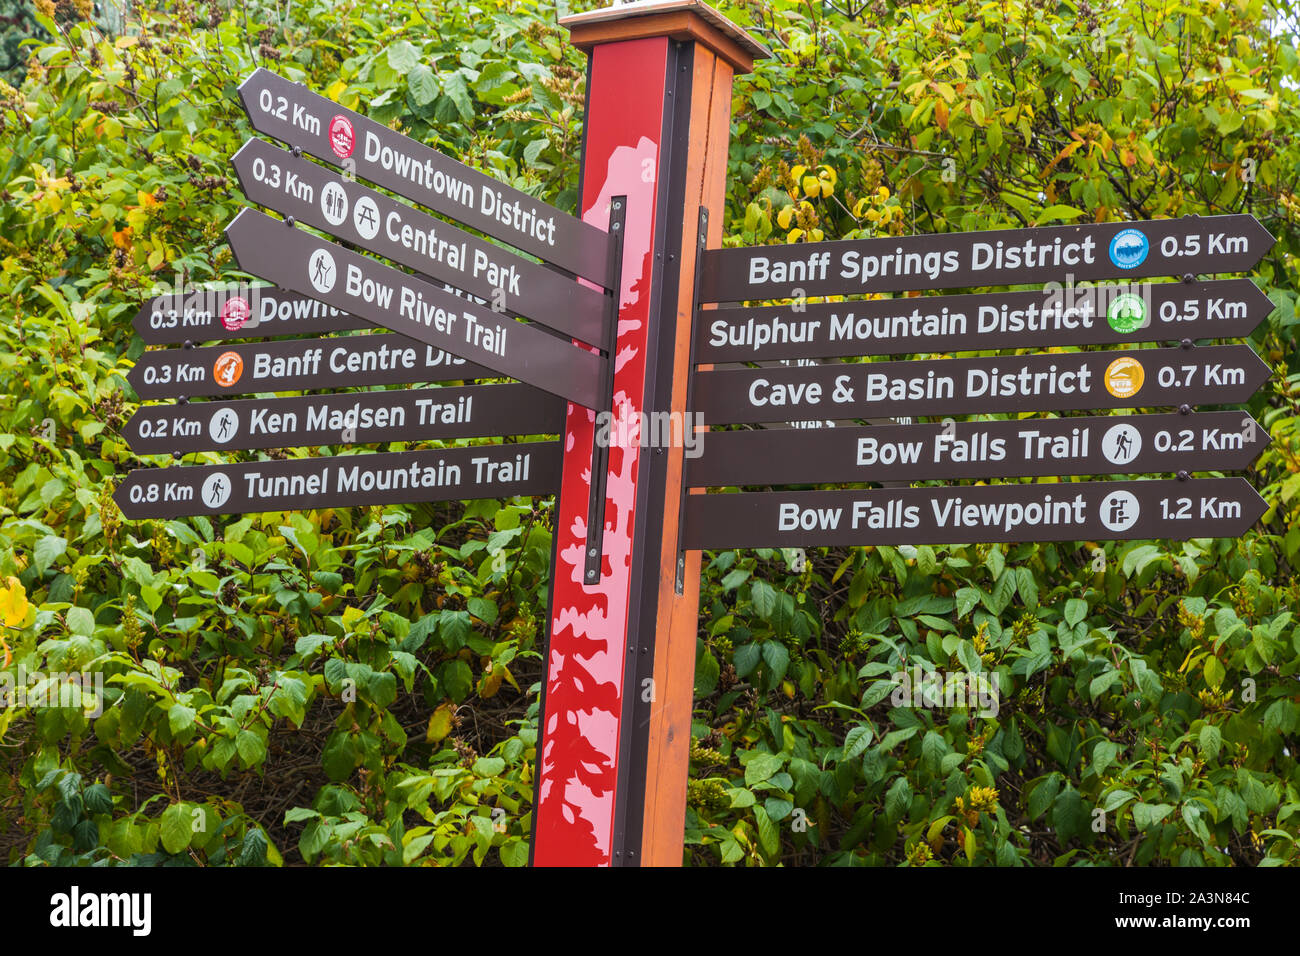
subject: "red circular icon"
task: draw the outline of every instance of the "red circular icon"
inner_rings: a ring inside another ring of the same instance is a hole
[[[214,365],[214,378],[218,385],[225,387],[231,387],[238,382],[242,374],[243,362],[242,358],[237,352],[227,351],[218,357]]]
[[[225,304],[220,315],[220,319],[225,329],[233,331],[240,329],[248,322],[251,315],[251,309],[246,299],[237,296],[232,298]]]
[[[336,115],[330,121],[328,130],[330,144],[333,151],[340,159],[348,158],[352,153],[355,145],[355,136],[352,124],[347,118],[341,115]]]

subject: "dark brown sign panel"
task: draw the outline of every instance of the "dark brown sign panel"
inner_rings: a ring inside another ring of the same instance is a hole
[[[1086,281],[1243,272],[1252,269],[1274,244],[1274,238],[1252,215],[1234,215],[951,233],[708,250],[702,255],[699,302],[730,302],[829,294],[849,294],[1047,283],[1051,281]]]
[[[240,97],[254,129],[358,176],[583,277],[601,284],[609,280],[610,236],[594,226],[466,166],[435,150],[261,67],[239,86]]]
[[[133,470],[119,485],[113,497],[125,516],[132,520],[311,509],[553,494],[559,485],[562,447],[556,441],[255,462],[225,465]]]
[[[1268,508],[1248,482],[1240,478],[1108,481],[858,490],[769,492],[685,496],[684,549],[811,546],[926,545],[990,542],[1231,538],[1241,536]]]
[[[1269,433],[1244,411],[1226,411],[1195,414],[1158,414],[917,424],[891,427],[841,427],[817,429],[714,431],[701,437],[702,457],[686,460],[688,485],[710,487],[962,479],[1025,476],[1141,474],[1240,470],[1250,464],[1269,443]]]
[[[132,320],[132,326],[146,344],[160,345],[196,342],[329,333],[372,328],[372,324],[300,294],[268,285],[235,284],[223,289],[197,290],[155,297],[144,304]]]
[[[1062,353],[923,361],[840,363],[802,367],[716,370],[695,373],[694,408],[709,425],[792,420],[869,418],[1121,408],[1228,404],[1246,401],[1270,377],[1270,369],[1248,345]]]
[[[496,377],[496,373],[420,342],[399,335],[379,334],[332,338],[232,344],[190,349],[172,349],[144,352],[126,377],[141,400],[234,395],[271,392],[465,380]]]
[[[253,138],[231,159],[246,197],[253,201],[374,253],[481,298],[494,311],[529,317],[587,343],[601,343],[607,298],[598,291],[457,228],[423,212],[264,141]]]
[[[282,286],[311,295],[323,302],[385,327],[589,408],[599,407],[604,358],[538,327],[521,323],[451,294],[433,284],[326,241],[252,209],[244,209],[225,231],[240,268]]]
[[[1236,338],[1249,335],[1276,307],[1248,278],[1186,283],[1093,284],[1028,291],[895,298],[701,310],[696,315],[695,362],[708,364],[794,358],[815,358],[969,351],[1046,346],[1074,346],[1138,342]]]
[[[513,384],[393,390],[286,398],[141,406],[121,431],[136,454],[161,454],[229,450],[436,440],[484,436],[557,434],[563,429],[565,402],[529,386]]]

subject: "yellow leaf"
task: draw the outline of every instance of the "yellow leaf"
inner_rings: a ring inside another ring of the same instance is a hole
[[[824,237],[823,229],[818,228],[814,228],[809,231],[809,237],[814,241],[821,241]]]
[[[807,167],[803,165],[797,165],[791,169],[791,179],[794,184],[798,185],[800,182]]]
[[[781,229],[786,230],[790,228],[794,212],[794,207],[790,205],[786,205],[777,215],[777,222]]]
[[[787,236],[786,243],[795,243],[803,234],[803,229],[793,229]]]
[[[949,114],[949,108],[943,100],[937,100],[935,106],[934,114],[937,123],[941,130],[946,132],[948,128]]]
[[[802,187],[806,196],[811,197],[817,197],[820,193],[820,184],[818,178],[811,176],[805,176],[802,180]]]
[[[832,182],[822,179],[820,182],[820,190],[823,198],[831,196],[834,191],[834,186]]]
[[[6,627],[16,628],[21,626],[26,618],[29,607],[24,587],[16,577],[10,576],[6,580],[6,586],[0,590],[0,614]]]
[[[347,88],[347,84],[341,80],[337,80],[326,88],[324,95],[329,99],[337,102],[343,91]]]
[[[825,164],[819,165],[819,178],[829,181],[832,186],[837,184],[838,180],[837,174],[834,168]]]
[[[499,690],[504,677],[502,669],[494,666],[493,670],[486,674],[483,678],[479,693],[480,697],[486,699],[490,698],[496,695]]]
[[[452,729],[452,706],[445,703],[437,708],[429,720],[426,735],[426,740],[431,743],[436,743],[447,737]]]

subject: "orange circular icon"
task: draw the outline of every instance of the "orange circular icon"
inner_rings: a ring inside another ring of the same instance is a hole
[[[228,351],[221,354],[214,363],[214,378],[217,384],[223,387],[230,387],[236,384],[241,378],[243,366],[242,357],[236,352]]]
[[[1123,399],[1137,395],[1144,383],[1145,375],[1143,367],[1137,359],[1125,356],[1117,359],[1110,363],[1105,372],[1105,385],[1112,396]]]

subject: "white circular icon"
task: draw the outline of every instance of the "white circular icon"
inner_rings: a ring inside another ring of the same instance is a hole
[[[1103,500],[1100,507],[1100,520],[1107,529],[1113,532],[1124,532],[1135,524],[1140,514],[1140,507],[1137,499],[1130,491],[1118,490],[1110,493]]]
[[[349,204],[346,192],[338,182],[327,182],[321,193],[320,202],[322,212],[326,220],[332,225],[337,226],[343,223],[347,217]]]
[[[363,239],[368,240],[372,239],[378,234],[380,223],[380,214],[376,203],[369,197],[362,197],[356,201],[353,213],[353,222],[356,229]]]
[[[216,472],[205,478],[201,491],[201,497],[204,505],[210,508],[218,508],[222,506],[229,500],[232,489],[232,482],[224,473]]]
[[[232,439],[239,433],[239,419],[237,413],[227,406],[218,410],[211,419],[208,428],[211,439],[215,442],[224,443]]]
[[[1103,436],[1101,444],[1102,452],[1109,461],[1116,465],[1126,465],[1132,462],[1141,451],[1142,441],[1140,432],[1131,424],[1123,423],[1112,426]]]
[[[308,267],[310,281],[313,287],[322,294],[331,292],[335,284],[337,271],[332,255],[324,248],[316,250],[310,257]]]

